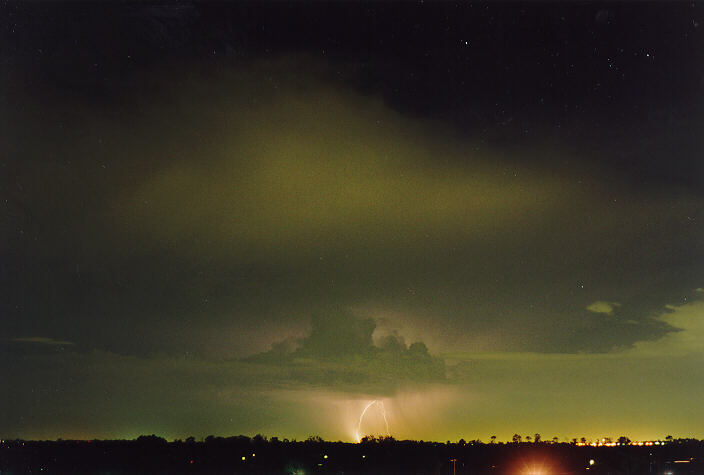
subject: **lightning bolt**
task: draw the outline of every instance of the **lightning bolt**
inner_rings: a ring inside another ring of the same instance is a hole
[[[364,417],[367,411],[371,406],[375,404],[379,407],[385,423],[387,435],[390,436],[389,426],[385,409],[383,401],[375,400],[371,400],[365,407],[360,415],[355,433],[356,438],[357,442],[361,442],[361,434],[360,436],[361,429],[361,425]]]
[[[376,405],[380,405],[381,411],[385,424],[386,428],[387,436],[390,436],[389,425],[387,420],[386,413],[383,401],[378,401]]]
[[[360,415],[357,427],[355,434],[357,442],[360,442],[361,440],[360,432],[361,428],[361,424],[364,416],[366,412],[372,404],[373,405],[376,401],[375,399],[367,404]]]

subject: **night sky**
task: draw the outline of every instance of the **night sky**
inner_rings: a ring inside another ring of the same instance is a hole
[[[387,434],[400,438],[439,440],[510,438],[513,433],[565,437],[704,437],[704,12],[704,3],[595,3],[263,4],[179,3],[43,4],[4,2],[0,10],[0,436],[4,438],[129,438],[154,433],[171,438],[262,433],[277,437],[355,440],[357,433]]]

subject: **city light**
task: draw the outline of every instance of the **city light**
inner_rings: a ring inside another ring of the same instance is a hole
[[[624,445],[639,446],[665,445],[665,442],[655,441],[629,441],[628,443],[610,442],[603,442],[600,441],[596,442],[578,442],[574,445],[582,447],[582,446],[601,447],[612,447]]]
[[[529,459],[519,462],[519,465],[510,470],[510,473],[515,473],[523,475],[549,475],[557,472],[560,473],[559,467],[555,466],[553,462],[547,459],[539,460],[533,459]]]
[[[528,469],[522,474],[527,475],[548,475],[548,472],[544,471],[545,470],[541,468],[537,468],[533,467]]]

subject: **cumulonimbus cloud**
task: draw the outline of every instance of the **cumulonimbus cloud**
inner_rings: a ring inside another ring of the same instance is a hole
[[[399,387],[422,383],[436,383],[446,381],[444,360],[430,354],[425,344],[421,342],[415,342],[407,346],[403,339],[389,334],[376,345],[371,337],[377,324],[370,318],[358,318],[343,310],[332,310],[323,315],[319,314],[312,318],[312,328],[310,334],[298,342],[295,348],[275,344],[270,351],[247,357],[245,361],[253,364],[274,365],[288,370],[288,376],[282,383],[296,382],[318,386],[326,386],[358,392],[369,390],[388,392]]]

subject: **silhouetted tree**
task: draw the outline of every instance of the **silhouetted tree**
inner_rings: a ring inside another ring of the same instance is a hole
[[[490,437],[492,445],[494,443],[495,443],[497,436],[495,435],[493,435]]]
[[[512,436],[512,442],[517,444],[522,442],[521,441],[522,437],[518,434],[517,433]]]
[[[141,435],[137,438],[137,442],[141,444],[168,444],[167,440],[162,437],[157,436],[153,434],[151,435]]]
[[[541,435],[539,433],[535,433],[533,439],[535,443],[540,443],[541,441]]]

